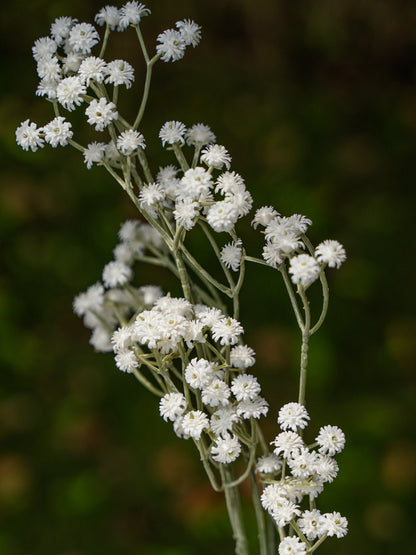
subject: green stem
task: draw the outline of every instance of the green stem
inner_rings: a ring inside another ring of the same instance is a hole
[[[232,471],[228,466],[222,465],[220,467],[220,471],[223,483],[226,504],[235,543],[235,555],[249,555],[248,546],[242,518],[241,504],[239,493],[237,487],[227,487],[227,483],[232,482]]]
[[[252,493],[252,497],[255,513],[257,523],[258,535],[260,551],[260,555],[269,555],[268,545],[267,538],[267,532],[265,520],[265,514],[266,514],[261,505],[259,488],[256,479],[255,473],[253,468],[250,473],[250,477]]]
[[[305,405],[306,391],[307,363],[308,365],[308,353],[310,333],[310,314],[309,303],[302,285],[299,285],[299,293],[302,300],[305,313],[305,323],[302,332],[302,338],[300,362],[300,373],[299,390],[298,403]]]
[[[189,169],[189,165],[183,153],[181,148],[178,143],[173,143],[172,148],[177,159],[180,165],[183,172],[185,172]]]
[[[101,49],[99,54],[99,58],[103,58],[107,46],[108,40],[110,33],[110,27],[108,23],[106,25],[105,34],[103,40]]]
[[[303,331],[305,325],[302,318],[301,314],[296,298],[292,285],[291,281],[288,275],[285,263],[281,263],[278,268],[283,278],[287,291],[289,295],[290,299],[296,318],[299,328]]]

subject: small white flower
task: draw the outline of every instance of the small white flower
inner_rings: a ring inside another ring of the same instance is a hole
[[[241,240],[237,240],[239,241],[229,243],[224,246],[221,250],[220,256],[221,260],[227,268],[231,269],[235,272],[237,271],[240,265],[242,254],[242,250],[241,246],[242,244]]]
[[[271,515],[276,522],[279,527],[283,527],[289,523],[293,519],[300,514],[300,510],[296,504],[287,499],[283,498],[277,502],[273,508],[269,511]]]
[[[332,240],[325,240],[316,247],[315,252],[316,258],[319,262],[327,265],[332,268],[336,267],[338,270],[341,265],[347,258],[345,249],[338,241]]]
[[[291,275],[291,279],[294,284],[300,284],[304,287],[308,286],[312,283],[319,277],[320,269],[319,264],[315,258],[306,254],[302,254],[294,257],[290,260],[289,272]]]
[[[245,191],[245,187],[244,180],[242,176],[233,171],[226,171],[219,176],[217,180],[217,184],[215,190],[217,192],[219,192],[224,195],[229,194],[234,194],[238,192]]]
[[[128,90],[131,86],[134,79],[134,68],[127,62],[123,60],[118,59],[108,63],[106,69],[108,75],[105,80],[105,84],[110,83],[114,85],[114,86],[125,85]]]
[[[158,54],[160,54],[163,61],[166,62],[172,61],[173,62],[177,61],[183,57],[186,47],[186,45],[182,37],[181,33],[172,29],[168,29],[161,33],[157,38],[158,43],[156,49]]]
[[[198,146],[209,144],[215,142],[216,138],[210,127],[202,123],[198,123],[189,128],[186,133],[186,141],[188,145],[200,145]]]
[[[91,125],[95,125],[95,130],[99,131],[103,131],[112,121],[118,117],[118,113],[115,105],[113,102],[109,102],[103,97],[98,101],[95,99],[91,101],[85,112],[88,117],[88,122]]]
[[[254,350],[250,347],[246,345],[236,345],[231,349],[230,354],[230,363],[232,367],[241,369],[245,369],[250,367],[255,364],[255,354]]]
[[[89,342],[96,351],[105,353],[106,352],[111,352],[112,348],[109,335],[107,329],[101,326],[95,327],[91,336]]]
[[[260,396],[252,400],[244,400],[239,402],[236,409],[237,415],[242,417],[244,419],[248,419],[252,418],[259,419],[262,415],[265,416],[267,415],[269,408],[268,402]]]
[[[315,471],[319,478],[323,483],[328,482],[332,482],[336,477],[338,473],[339,469],[337,462],[330,456],[318,453],[315,461]]]
[[[222,318],[218,321],[213,324],[211,329],[214,341],[219,341],[221,345],[232,345],[236,344],[240,335],[244,332],[243,328],[239,322],[233,318],[229,317],[227,318]]]
[[[36,62],[38,62],[45,57],[52,56],[54,55],[57,49],[57,44],[52,38],[48,37],[43,37],[36,40],[32,49],[33,56]]]
[[[196,222],[196,219],[199,215],[200,206],[198,202],[189,198],[183,199],[178,199],[175,205],[175,208],[173,212],[173,215],[178,226],[182,226],[186,230],[188,231],[193,228]]]
[[[328,536],[337,536],[337,538],[342,538],[347,534],[348,530],[348,522],[346,518],[342,516],[339,512],[334,512],[328,513],[322,515],[321,529],[323,533],[327,533]]]
[[[303,480],[310,476],[314,474],[315,470],[315,465],[317,457],[317,453],[314,451],[310,451],[306,448],[302,447],[291,451],[290,456],[288,459],[288,464],[291,470],[293,476]]]
[[[238,212],[233,203],[227,200],[219,201],[209,207],[206,217],[209,224],[215,232],[230,232],[233,228],[238,219]]]
[[[192,388],[197,389],[201,389],[208,386],[214,378],[215,373],[214,368],[214,364],[204,359],[200,359],[194,358],[188,365],[185,370],[185,380]]]
[[[189,412],[182,418],[181,423],[184,433],[196,440],[199,440],[203,430],[209,428],[209,420],[206,414],[199,410],[195,410]]]
[[[145,5],[134,0],[128,2],[120,8],[120,26],[121,30],[126,29],[130,24],[135,25],[139,24],[142,18],[150,14],[152,12]]]
[[[84,162],[86,163],[88,169],[91,169],[93,163],[98,163],[102,161],[105,155],[106,148],[106,144],[101,142],[93,142],[88,144],[83,153],[84,158]]]
[[[55,56],[47,55],[40,60],[37,64],[37,71],[40,78],[46,82],[58,82],[61,77],[61,68],[58,60]]]
[[[78,76],[71,76],[61,80],[57,87],[56,92],[57,98],[60,104],[69,111],[75,110],[75,106],[79,106],[83,101],[82,95],[86,95],[86,88]]]
[[[306,547],[304,543],[297,537],[292,537],[288,536],[290,537],[285,537],[279,545],[279,555],[300,555],[306,553]]]
[[[218,437],[215,445],[211,447],[211,454],[213,459],[218,462],[224,464],[229,464],[237,459],[241,452],[241,446],[236,436],[225,433],[223,437]]]
[[[169,393],[160,399],[159,408],[160,414],[165,421],[169,420],[176,421],[185,412],[186,406],[186,399],[182,393]]]
[[[227,384],[223,381],[215,377],[209,384],[209,385],[202,389],[202,393],[201,397],[204,404],[211,407],[224,406],[228,405],[228,400],[231,394],[230,389]]]
[[[139,288],[139,292],[143,297],[143,301],[144,305],[148,306],[152,306],[160,298],[164,295],[163,290],[159,286],[153,285],[146,285]]]
[[[282,466],[282,459],[273,453],[265,456],[260,457],[257,462],[256,469],[258,473],[265,474],[270,474],[275,473],[281,470]]]
[[[300,518],[296,522],[300,529],[309,541],[319,538],[322,534],[321,526],[322,520],[322,516],[319,510],[315,509],[311,510],[305,510]]]
[[[162,141],[162,145],[179,143],[184,144],[185,141],[184,137],[186,132],[186,128],[184,124],[178,121],[168,121],[161,128],[159,133],[159,137]]]
[[[242,374],[234,378],[231,385],[231,390],[237,400],[237,401],[241,401],[254,400],[260,392],[261,388],[256,377],[248,374]]]
[[[81,23],[73,26],[70,31],[68,38],[68,43],[71,48],[76,52],[80,52],[84,54],[89,54],[93,46],[99,42],[99,37],[98,33],[94,27],[90,24],[86,23]]]
[[[98,57],[93,56],[89,56],[82,61],[80,66],[78,72],[80,79],[83,84],[89,85],[91,80],[99,83],[103,82],[106,70],[106,62],[102,59]]]
[[[274,483],[265,487],[261,496],[261,503],[263,507],[266,511],[270,512],[276,507],[277,503],[280,503],[284,498],[284,493],[281,489],[280,484]]]
[[[45,141],[51,145],[52,147],[56,147],[58,144],[62,146],[66,146],[68,144],[68,140],[72,138],[73,134],[71,128],[72,126],[70,122],[66,121],[64,117],[60,116],[54,118],[51,122],[44,126],[43,131],[45,135]]]
[[[275,268],[283,262],[282,253],[279,248],[275,243],[268,241],[263,248],[262,256],[269,266]]]
[[[195,314],[198,319],[206,326],[210,328],[220,320],[224,318],[224,316],[221,310],[217,308],[212,307],[208,307],[204,305],[197,305],[195,308]]]
[[[85,56],[82,54],[71,51],[69,51],[62,61],[62,69],[64,74],[72,73],[76,73],[78,71],[81,64]]]
[[[302,438],[296,433],[291,431],[288,431],[280,433],[280,434],[270,443],[275,446],[274,453],[277,455],[283,454],[284,458],[288,458],[294,450],[302,448],[304,444]]]
[[[50,33],[52,37],[58,46],[62,45],[69,34],[71,27],[78,21],[69,17],[63,16],[55,19],[51,26]]]
[[[113,349],[115,353],[126,350],[131,346],[134,341],[134,329],[130,326],[122,326],[113,332],[113,334],[111,337],[111,342],[113,346]]]
[[[328,426],[321,427],[318,435],[316,439],[317,442],[320,447],[319,451],[324,454],[327,454],[332,456],[342,451],[345,445],[345,434],[339,427],[335,426],[327,425]]]
[[[117,139],[117,149],[127,156],[132,155],[138,148],[145,149],[146,146],[144,136],[139,132],[133,129],[129,129],[121,133]]]
[[[265,206],[260,208],[256,211],[255,216],[251,223],[255,230],[259,224],[265,227],[273,220],[280,215],[272,206]]]
[[[123,349],[118,352],[115,356],[115,362],[117,367],[120,371],[128,373],[132,373],[134,369],[139,366],[139,362],[136,357],[133,351],[128,349]]]
[[[105,286],[110,288],[119,286],[124,285],[130,281],[132,277],[132,271],[130,267],[123,263],[118,261],[112,261],[105,265],[103,270],[102,277]]]
[[[228,405],[223,407],[219,408],[212,414],[210,422],[212,431],[218,436],[223,435],[229,431],[231,431],[234,424],[240,420],[240,419],[236,412],[235,408],[231,405]]]
[[[96,311],[101,308],[104,302],[104,288],[101,283],[96,283],[88,288],[85,292],[79,294],[74,298],[73,305],[73,310],[76,315],[80,317],[85,315],[90,310]]]
[[[178,194],[179,198],[191,198],[194,200],[198,200],[209,194],[209,192],[213,185],[211,175],[203,167],[197,167],[186,170],[180,182]]]
[[[299,428],[303,429],[307,426],[307,422],[310,418],[308,413],[304,405],[295,402],[291,402],[286,404],[280,409],[278,417],[278,422],[282,430],[286,430],[289,429],[295,431]]]
[[[201,39],[201,27],[192,20],[184,20],[176,22],[176,26],[180,34],[182,39],[186,46],[192,45],[194,47],[198,45]]]
[[[228,170],[231,163],[231,157],[228,152],[224,146],[215,144],[211,144],[204,149],[201,154],[201,161],[205,163],[208,166],[216,169],[220,169],[225,166]]]
[[[44,145],[44,141],[41,135],[42,129],[37,127],[36,123],[32,122],[28,119],[23,122],[20,125],[15,131],[16,141],[19,146],[24,150],[28,151],[29,147],[33,152],[36,152],[38,148],[42,148]]]
[[[97,24],[101,26],[106,25],[112,30],[120,30],[120,12],[118,8],[114,6],[105,6],[96,14],[94,19]]]
[[[44,79],[42,79],[39,84],[36,91],[36,96],[46,96],[49,100],[53,100],[57,98],[57,88],[59,81]]]

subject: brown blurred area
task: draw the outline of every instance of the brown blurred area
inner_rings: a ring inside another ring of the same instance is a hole
[[[209,124],[233,157],[233,169],[243,175],[254,198],[254,208],[272,204],[283,214],[302,213],[313,219],[310,235],[315,244],[329,237],[343,242],[349,257],[343,268],[330,273],[331,302],[327,322],[311,343],[307,400],[313,434],[324,424],[340,425],[347,437],[346,451],[339,457],[340,475],[324,492],[319,506],[325,511],[338,510],[350,520],[350,532],[344,540],[329,539],[318,553],[339,554],[413,553],[412,528],[415,517],[416,466],[415,417],[415,260],[414,243],[416,91],[416,3],[410,0],[322,0],[318,1],[242,0],[160,0],[147,3],[153,14],[142,23],[148,45],[179,19],[192,18],[203,26],[203,41],[178,63],[157,65],[143,129],[154,168],[172,162],[157,140],[158,128],[169,119]],[[0,553],[7,555],[96,555],[129,554],[157,555],[230,554],[234,548],[221,498],[211,492],[192,445],[177,439],[158,414],[156,401],[132,379],[116,371],[111,357],[94,353],[88,344],[88,333],[71,311],[72,298],[100,278],[102,266],[111,259],[120,222],[136,214],[101,168],[86,169],[79,154],[67,148],[25,153],[15,144],[14,129],[27,117],[41,125],[53,119],[51,105],[34,95],[38,81],[30,49],[37,38],[47,35],[52,21],[63,14],[90,22],[103,4],[95,1],[16,1],[1,12],[2,61],[0,111],[0,237],[1,259],[0,292]],[[242,317],[247,343],[257,351],[256,372],[272,408],[264,427],[268,441],[277,434],[277,408],[296,397],[299,337],[281,282],[270,268],[249,268],[242,300]],[[134,112],[134,95],[140,98],[143,67],[133,31],[113,35],[109,53],[137,64],[136,85],[120,99],[127,114]],[[261,237],[246,224],[239,229],[253,255],[261,253]],[[163,273],[141,266],[136,272],[140,283],[166,283]]]

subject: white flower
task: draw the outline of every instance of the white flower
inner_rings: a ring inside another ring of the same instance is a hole
[[[180,297],[163,296],[156,301],[155,306],[159,311],[163,313],[176,314],[182,316],[186,318],[190,318],[193,314],[193,307],[191,303],[184,298]]]
[[[89,342],[96,351],[101,352],[111,352],[112,348],[109,335],[107,329],[101,326],[95,327],[91,336]]]
[[[85,112],[88,117],[88,121],[91,125],[95,125],[95,129],[98,131],[103,131],[112,121],[118,117],[118,113],[115,105],[113,102],[109,102],[103,97],[98,101],[95,99],[91,101]]]
[[[108,63],[106,69],[108,75],[105,80],[105,83],[110,83],[114,85],[114,86],[125,85],[128,90],[131,86],[134,79],[134,68],[127,62],[121,59],[117,59]]]
[[[305,233],[307,229],[312,223],[310,219],[303,215],[298,214],[294,214],[289,217],[283,217],[280,219],[282,223],[286,223],[295,233]]]
[[[279,555],[298,555],[306,553],[306,547],[304,543],[297,537],[289,537],[284,538],[279,545]]]
[[[70,17],[63,16],[55,19],[51,26],[50,33],[57,45],[62,45],[69,34],[71,28],[73,24],[77,23],[77,20]]]
[[[265,474],[270,474],[278,472],[282,467],[282,459],[273,453],[265,456],[260,457],[257,462],[256,469],[258,473]]]
[[[332,268],[336,266],[337,270],[346,259],[346,252],[343,246],[338,241],[332,240],[325,240],[316,247],[315,251],[316,259],[321,263],[326,264]]]
[[[200,207],[198,202],[193,200],[190,198],[183,199],[178,199],[175,205],[175,208],[173,212],[173,215],[178,226],[181,226],[188,231],[193,228],[196,222],[196,219],[199,215],[199,209]]]
[[[195,308],[195,314],[198,319],[206,326],[210,328],[220,320],[224,318],[224,316],[221,310],[217,308],[213,307],[208,307],[204,305],[197,305]]]
[[[207,166],[218,169],[225,167],[229,169],[231,162],[231,157],[225,147],[221,145],[214,144],[210,144],[202,151],[200,160],[205,163]]]
[[[315,466],[317,455],[316,451],[310,451],[306,448],[302,447],[297,449],[292,450],[288,459],[288,464],[291,470],[292,475],[300,479],[305,479],[310,476],[315,472]]]
[[[301,437],[296,433],[291,431],[288,431],[280,433],[271,443],[271,444],[275,446],[274,452],[277,456],[282,453],[285,458],[288,458],[295,449],[299,449],[303,447],[303,441]]]
[[[283,500],[284,496],[281,488],[279,484],[275,483],[267,486],[264,489],[261,496],[261,503],[263,507],[266,511],[271,512],[277,504]]]
[[[62,61],[62,65],[63,73],[68,74],[68,73],[77,72],[85,56],[79,53],[69,51]]]
[[[36,40],[32,49],[33,56],[35,61],[39,62],[42,58],[54,55],[57,49],[57,44],[52,38],[48,37],[43,37]]]
[[[282,254],[279,248],[275,243],[271,242],[267,242],[263,248],[262,256],[265,260],[271,267],[275,268],[283,262]]]
[[[181,421],[181,425],[183,429],[184,433],[196,440],[199,440],[203,430],[209,428],[209,420],[206,414],[199,410],[195,410],[189,412],[185,414]]]
[[[185,334],[184,332],[183,338],[188,348],[191,349],[194,345],[194,343],[206,343],[206,339],[205,339],[203,331],[204,326],[201,321],[196,320],[192,320],[187,322],[187,328]]]
[[[122,285],[124,285],[130,281],[132,277],[132,271],[130,267],[123,263],[118,261],[112,261],[105,265],[103,270],[102,277],[105,286],[110,288]]]
[[[135,1],[128,2],[120,8],[120,29],[126,29],[130,24],[135,25],[139,24],[142,18],[142,17],[146,16],[151,13],[149,9],[143,4]]]
[[[134,332],[133,328],[130,326],[122,326],[118,328],[118,329],[114,331],[111,337],[111,342],[115,353],[128,349],[132,344],[134,340],[133,336]]]
[[[185,370],[185,380],[192,388],[197,389],[201,389],[209,385],[212,381],[214,377],[215,373],[214,368],[214,364],[204,359],[200,359],[194,358],[188,365]]]
[[[88,288],[85,292],[79,294],[74,298],[73,305],[73,309],[75,314],[80,317],[85,315],[87,312],[92,310],[95,311],[101,308],[104,302],[104,288],[101,283],[96,283]]]
[[[55,56],[47,55],[40,60],[37,64],[37,70],[39,77],[47,82],[58,82],[61,77],[61,68],[58,60]]]
[[[269,408],[267,401],[260,396],[252,400],[244,400],[239,402],[236,409],[237,415],[242,417],[244,419],[254,418],[258,419],[261,415],[266,416],[268,412]]]
[[[342,451],[345,445],[345,435],[343,431],[336,426],[326,425],[328,426],[321,427],[318,435],[316,439],[317,442],[320,447],[319,451],[324,454],[327,454],[332,456]]]
[[[217,202],[208,209],[206,217],[209,224],[215,232],[230,232],[234,226],[238,219],[238,213],[236,208],[233,203],[227,200]]]
[[[168,121],[161,128],[159,133],[159,137],[162,141],[162,145],[179,143],[184,144],[185,141],[184,137],[186,132],[186,128],[184,124],[178,121]]]
[[[288,219],[281,218],[277,218],[270,221],[270,222],[265,229],[265,234],[266,240],[273,243],[283,254],[290,254],[295,250],[304,247],[303,243],[300,239],[298,230],[291,225]]]
[[[227,384],[223,381],[215,377],[209,384],[209,385],[203,388],[201,397],[204,404],[212,407],[216,407],[220,405],[225,406],[228,404],[228,400],[231,393],[229,388]]]
[[[245,187],[244,180],[242,176],[233,171],[226,171],[219,176],[217,180],[217,184],[215,190],[216,192],[220,192],[224,195],[229,194],[234,194],[241,191],[245,191]]]
[[[70,111],[72,111],[83,102],[82,95],[86,94],[86,88],[78,76],[73,76],[62,79],[58,85],[56,90],[57,98],[60,104],[65,108]]]
[[[98,57],[93,56],[89,56],[82,61],[78,71],[79,76],[82,83],[88,86],[92,80],[98,83],[102,83],[103,82],[106,70],[106,62],[102,59]]]
[[[321,525],[322,533],[327,533],[328,536],[332,536],[336,535],[338,538],[342,538],[347,534],[348,530],[348,522],[346,518],[342,516],[339,512],[334,512],[330,513],[322,514],[322,520]]]
[[[288,524],[291,520],[300,514],[300,511],[297,505],[285,498],[280,499],[282,500],[277,501],[274,507],[269,511],[271,515],[276,522],[279,527],[283,527]]]
[[[242,188],[232,193],[227,193],[225,196],[225,200],[232,203],[237,213],[237,217],[240,218],[248,214],[251,209],[253,200],[251,195],[249,191],[244,188]]]
[[[152,212],[156,205],[162,201],[165,197],[165,193],[163,189],[158,183],[154,183],[143,186],[143,187],[139,194],[140,206],[143,210]]]
[[[117,139],[117,149],[121,151],[124,155],[129,156],[139,148],[144,149],[146,148],[144,136],[139,132],[135,130],[129,129],[121,133]]]
[[[90,24],[86,23],[81,23],[73,26],[70,31],[68,39],[68,43],[71,48],[76,52],[80,52],[84,54],[88,54],[91,50],[93,46],[99,42],[99,37],[98,33],[94,27]]]
[[[312,510],[305,510],[300,518],[296,522],[300,529],[307,539],[311,541],[318,538],[322,535],[321,525],[322,521],[322,516],[319,510],[314,509]]]
[[[230,363],[232,367],[241,369],[245,369],[250,367],[255,364],[255,354],[254,350],[250,347],[246,345],[236,345],[231,349],[230,354]]]
[[[162,397],[159,404],[159,408],[160,414],[165,421],[169,420],[174,421],[178,419],[185,412],[186,406],[186,399],[182,393],[169,393]]]
[[[317,453],[315,464],[315,471],[318,476],[320,481],[324,482],[332,482],[336,477],[338,473],[339,469],[337,462],[332,458],[330,456]]]
[[[121,30],[119,26],[120,24],[120,12],[118,8],[114,6],[105,6],[96,14],[94,19],[97,24],[101,26],[106,25],[112,30]]]
[[[237,343],[239,335],[240,335],[244,332],[243,328],[239,322],[233,318],[228,317],[226,318],[222,318],[213,324],[211,329],[214,341],[219,341],[221,345],[233,345]]]
[[[241,446],[236,436],[225,433],[223,437],[218,437],[216,441],[216,445],[211,447],[211,454],[213,459],[218,462],[224,464],[229,464],[237,459],[241,452]]]
[[[84,162],[86,163],[88,169],[91,169],[93,163],[98,163],[102,161],[104,157],[106,148],[106,144],[101,142],[93,142],[88,144],[83,153],[84,158]]]
[[[59,81],[44,79],[42,79],[39,84],[36,91],[36,96],[47,96],[48,99],[52,100],[56,99],[57,95],[57,88]]]
[[[230,405],[219,408],[212,414],[210,422],[212,431],[218,436],[224,434],[232,429],[234,423],[238,422],[240,419],[237,414],[235,408],[231,405]]]
[[[58,144],[62,146],[66,146],[68,144],[68,140],[72,138],[73,134],[71,128],[72,126],[70,122],[66,121],[64,117],[59,116],[54,118],[51,122],[44,126],[43,131],[45,135],[45,141],[51,145],[52,147],[56,147]]]
[[[295,402],[291,402],[286,404],[280,409],[278,417],[278,422],[282,430],[286,430],[289,429],[295,431],[299,428],[303,429],[307,426],[307,422],[310,418],[308,413],[304,405]]]
[[[221,260],[227,268],[231,269],[235,272],[237,271],[240,265],[242,254],[242,250],[241,246],[242,244],[241,240],[237,240],[239,241],[227,243],[221,250],[220,256]]]
[[[198,123],[189,128],[186,133],[186,140],[187,144],[192,145],[204,145],[215,142],[216,138],[210,127],[202,123]]]
[[[42,129],[37,127],[36,123],[32,122],[28,119],[23,122],[20,125],[15,131],[16,141],[19,146],[24,150],[29,150],[29,148],[35,153],[40,146],[41,149],[44,145],[44,141],[41,135]]]
[[[305,254],[294,256],[290,261],[289,272],[291,275],[291,279],[293,283],[298,284],[300,283],[303,287],[307,287],[319,277],[320,267],[316,259],[309,255]]]
[[[158,54],[161,55],[161,59],[165,62],[173,61],[172,62],[177,61],[183,57],[186,47],[185,43],[180,32],[176,31],[172,29],[168,29],[161,33],[157,38],[158,43],[156,49]]]
[[[179,194],[177,195],[181,198],[191,198],[194,200],[198,200],[203,196],[208,194],[213,185],[211,175],[203,167],[197,167],[186,170],[180,182]]]
[[[136,369],[139,365],[139,362],[136,357],[133,351],[128,349],[123,349],[118,352],[115,356],[115,361],[117,368],[123,372],[132,373],[135,367]]]
[[[260,208],[256,211],[255,216],[251,223],[255,230],[259,224],[265,227],[273,220],[280,215],[272,206],[265,206]]]
[[[139,288],[139,292],[143,297],[143,303],[148,306],[153,305],[157,300],[163,296],[163,290],[159,286],[153,285],[147,285]]]
[[[193,47],[197,46],[201,39],[201,30],[200,26],[191,20],[184,20],[176,22],[176,26],[180,34],[182,39],[186,46],[192,45]]]
[[[234,378],[231,385],[231,390],[237,400],[237,401],[241,401],[254,400],[260,392],[261,388],[256,377],[248,374],[242,374]]]

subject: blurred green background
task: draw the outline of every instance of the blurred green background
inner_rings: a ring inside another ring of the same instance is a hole
[[[208,123],[233,156],[233,169],[244,175],[256,207],[273,204],[282,214],[303,213],[313,220],[310,236],[315,243],[330,237],[343,242],[350,258],[340,272],[330,272],[331,305],[323,330],[312,340],[307,402],[311,417],[311,435],[326,423],[341,426],[347,435],[347,448],[338,458],[341,473],[320,498],[323,511],[338,510],[350,520],[350,532],[344,540],[329,539],[318,553],[342,555],[350,554],[413,553],[412,530],[415,519],[416,450],[415,433],[415,365],[416,351],[414,231],[416,98],[415,93],[416,3],[410,0],[322,0],[318,1],[242,0],[161,0],[147,3],[154,13],[142,23],[148,46],[178,19],[193,18],[203,26],[203,42],[176,64],[157,64],[150,100],[143,127],[154,167],[173,161],[161,149],[156,133],[167,119]],[[64,14],[90,22],[103,4],[95,1],[14,0],[1,15],[2,58],[0,116],[1,163],[0,392],[0,554],[5,555],[94,555],[127,554],[159,555],[228,554],[234,552],[221,496],[212,493],[191,444],[176,439],[170,427],[159,418],[156,401],[131,378],[115,370],[111,355],[95,354],[88,344],[89,333],[71,311],[72,298],[100,278],[102,266],[111,259],[120,222],[136,215],[117,187],[100,167],[87,171],[79,154],[67,147],[27,154],[15,145],[14,130],[27,117],[41,125],[53,118],[50,105],[33,94],[38,84],[30,49],[35,39],[48,34],[51,21]],[[265,431],[268,441],[278,433],[275,420],[279,406],[296,398],[299,337],[278,273],[258,267],[249,268],[241,312],[247,341],[258,353],[257,373],[272,407]],[[114,55],[138,64],[134,91],[140,96],[142,67],[133,31],[114,36]],[[161,272],[143,267],[136,270],[139,284],[165,282]],[[261,253],[261,236],[246,225],[240,226],[252,253]],[[131,93],[121,98],[127,115],[132,108]]]

